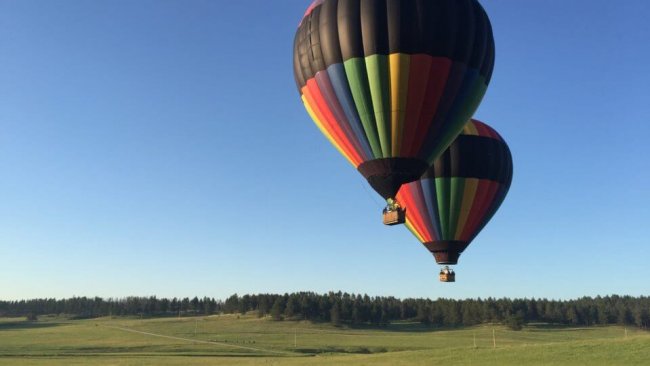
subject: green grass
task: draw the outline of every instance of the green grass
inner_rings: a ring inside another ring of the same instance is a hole
[[[202,365],[227,364],[250,365],[338,365],[342,364],[361,365],[561,365],[648,365],[650,361],[650,333],[632,328],[627,328],[627,338],[623,326],[576,328],[539,325],[526,327],[521,331],[511,331],[501,326],[486,325],[468,328],[446,330],[428,328],[416,323],[397,323],[384,327],[335,327],[329,324],[314,324],[307,322],[276,322],[249,316],[224,315],[208,317],[143,319],[127,318],[77,320],[44,316],[38,322],[26,322],[21,319],[0,319],[0,364],[15,365],[59,364],[64,365]],[[496,336],[496,349],[493,345],[493,329]]]

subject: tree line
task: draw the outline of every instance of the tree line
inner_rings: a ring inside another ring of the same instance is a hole
[[[367,324],[384,325],[396,320],[411,320],[434,326],[466,326],[484,323],[502,323],[519,330],[524,323],[539,322],[583,326],[615,324],[636,326],[645,328],[650,325],[650,297],[612,296],[585,297],[573,300],[488,298],[458,300],[441,298],[436,300],[407,298],[403,299],[336,292],[321,294],[310,292],[299,292],[283,295],[275,294],[233,295],[223,301],[208,297],[176,298],[171,299],[152,297],[100,298],[75,297],[68,299],[38,299],[14,301],[0,301],[0,316],[19,316],[53,314],[66,314],[78,317],[93,317],[115,315],[163,316],[179,315],[208,315],[222,313],[244,313],[254,312],[260,317],[268,316],[275,320],[306,320],[339,324]]]
[[[80,318],[88,318],[114,315],[119,316],[132,315],[161,316],[179,314],[197,315],[201,314],[208,315],[222,312],[224,302],[206,297],[201,298],[195,297],[191,299],[187,297],[167,299],[151,296],[147,297],[103,298],[99,297],[74,297],[67,299],[56,299],[52,298],[11,301],[0,301],[0,316],[15,316],[65,314]]]

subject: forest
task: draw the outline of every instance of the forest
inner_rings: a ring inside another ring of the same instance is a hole
[[[374,296],[336,292],[321,294],[310,292],[298,292],[289,294],[257,294],[240,296],[235,293],[224,301],[208,297],[180,298],[136,297],[114,298],[88,297],[75,297],[67,299],[36,299],[12,301],[0,301],[0,316],[8,317],[23,316],[34,319],[42,315],[68,315],[74,318],[89,318],[105,316],[192,316],[222,314],[242,314],[253,312],[260,317],[269,317],[274,320],[307,320],[315,322],[330,322],[334,324],[363,325],[385,325],[392,321],[416,321],[430,326],[447,327],[467,326],[485,323],[501,323],[518,330],[526,323],[545,323],[587,326],[613,324],[628,325],[646,328],[650,325],[650,297],[612,296],[583,297],[574,300],[487,298],[457,300],[441,298],[436,300],[416,298],[399,299],[394,297]]]

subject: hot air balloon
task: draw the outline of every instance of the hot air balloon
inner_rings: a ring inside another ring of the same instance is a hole
[[[478,120],[470,120],[456,139],[425,173],[420,180],[403,185],[396,197],[406,209],[406,226],[434,256],[437,263],[443,265],[451,265],[456,264],[460,255],[493,216],[503,201],[510,187],[513,169],[511,153],[503,138],[492,128]],[[446,266],[439,275],[443,282],[453,282],[456,274]]]
[[[403,212],[394,198],[401,185],[418,179],[460,132],[479,105],[490,81],[494,63],[494,41],[488,16],[477,0],[316,0],[309,6],[295,33],[293,59],[295,80],[304,106],[322,133],[388,203],[388,214],[399,213],[394,221],[386,220],[388,225],[403,222]]]

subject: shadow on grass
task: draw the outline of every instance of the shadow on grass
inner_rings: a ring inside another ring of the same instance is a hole
[[[91,355],[114,354],[140,354],[163,355],[167,356],[171,354],[173,355],[192,356],[216,356],[239,357],[267,357],[271,356],[286,357],[290,357],[293,355],[287,354],[279,354],[271,352],[257,351],[245,352],[233,351],[215,350],[214,352],[196,351],[189,347],[175,348],[174,350],[162,349],[158,346],[148,346],[143,346],[104,347],[78,347],[61,350],[68,354],[87,354]],[[297,354],[293,356],[304,356],[303,354]]]
[[[348,324],[340,329],[361,330],[372,330],[392,332],[419,333],[423,333],[441,331],[445,331],[461,329],[462,328],[433,326],[424,324],[417,322],[401,322],[397,323],[393,323],[384,325],[360,324]]]
[[[34,322],[24,321],[22,322],[16,322],[0,323],[0,331],[31,329],[46,328],[55,327],[61,325],[61,323],[53,322]]]
[[[316,354],[298,354],[293,355],[289,354],[285,355],[281,354],[252,354],[207,352],[193,353],[171,352],[153,352],[131,353],[88,353],[66,352],[45,352],[47,353],[29,354],[24,354],[20,353],[12,354],[13,353],[0,354],[0,361],[4,358],[22,358],[27,357],[30,359],[41,359],[68,358],[81,358],[85,359],[92,358],[139,358],[162,357],[192,357],[203,358],[207,357],[214,358],[295,358],[312,357]]]
[[[582,326],[561,324],[541,323],[530,323],[525,325],[525,329],[531,331],[594,331],[600,328],[598,326]]]
[[[324,347],[322,348],[300,348],[295,350],[296,353],[302,353],[312,355],[328,353],[358,354],[368,354],[385,353],[389,351],[383,347]]]

